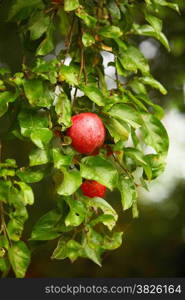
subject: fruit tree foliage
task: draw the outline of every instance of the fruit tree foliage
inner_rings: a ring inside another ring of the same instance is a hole
[[[162,95],[167,93],[165,87],[152,76],[148,62],[139,49],[139,36],[155,38],[170,52],[169,43],[162,30],[164,25],[159,17],[160,9],[166,7],[179,11],[174,1],[166,0],[52,0],[11,0],[9,4],[7,21],[15,24],[19,32],[23,53],[22,68],[16,74],[5,68],[0,68],[0,117],[9,116],[12,124],[3,138],[10,137],[32,145],[32,150],[27,155],[27,164],[19,165],[13,156],[0,161],[0,217],[1,221],[0,238],[0,269],[5,277],[11,267],[17,277],[24,277],[31,259],[31,245],[50,240],[56,240],[56,247],[51,255],[52,260],[69,258],[73,263],[78,257],[88,258],[100,266],[103,253],[118,248],[122,242],[124,228],[117,229],[117,220],[124,217],[124,211],[129,209],[134,217],[138,217],[137,199],[138,187],[149,188],[150,182],[163,172],[169,144],[167,133],[161,121],[163,114],[162,108],[155,104],[150,97],[150,90],[157,89]],[[81,153],[76,150],[80,147],[73,147],[73,140],[69,133],[73,116],[82,113],[92,113],[97,115],[105,126],[105,138],[95,153]],[[25,223],[29,217],[27,207],[34,204],[34,194],[32,189],[35,183],[47,177],[51,178],[51,188],[55,187],[55,208],[47,212],[36,222],[28,241],[21,239]],[[107,192],[119,191],[123,210],[117,211],[102,197],[87,197],[87,187],[91,187],[93,183],[103,185],[103,191],[97,195],[103,195]],[[111,90],[106,81],[103,55],[106,51],[114,56],[114,61],[109,63],[115,70],[115,87]],[[32,60],[27,58],[29,52],[32,52]],[[55,58],[51,55],[55,51]]]

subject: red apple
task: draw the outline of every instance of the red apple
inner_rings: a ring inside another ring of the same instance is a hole
[[[105,186],[101,184],[96,181],[92,180],[85,180],[81,186],[82,191],[85,197],[86,196],[91,198],[96,197],[104,197],[106,192],[106,188]]]
[[[72,126],[67,130],[67,134],[72,140],[72,145],[77,152],[84,154],[90,154],[96,151],[103,145],[105,138],[105,129],[104,125],[102,121],[97,114],[89,112],[85,113],[81,113],[72,117]]]

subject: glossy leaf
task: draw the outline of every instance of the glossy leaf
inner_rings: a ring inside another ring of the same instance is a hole
[[[30,21],[29,26],[30,36],[32,40],[34,40],[38,39],[46,32],[48,28],[50,23],[50,19],[43,11],[39,11],[37,14],[33,15],[33,16]]]
[[[36,149],[32,150],[32,151],[29,156],[30,166],[35,166],[45,164],[49,162],[50,160],[50,154],[48,150],[42,149],[44,150],[39,149]]]
[[[72,156],[70,155],[66,155],[62,154],[59,148],[56,148],[52,150],[53,155],[54,167],[58,169],[62,169],[62,168],[70,165],[72,161]]]
[[[146,144],[154,148],[158,153],[162,153],[166,154],[168,150],[169,145],[169,141],[167,133],[165,128],[161,122],[153,115],[149,114],[143,114],[144,125],[141,127],[141,131],[145,140]]]
[[[32,205],[34,202],[34,195],[31,187],[25,183],[23,182],[17,181],[16,184],[19,185],[19,186],[23,193],[24,197],[25,205],[30,204],[28,205]]]
[[[72,125],[71,118],[71,103],[69,99],[68,99],[66,94],[65,93],[61,93],[58,97],[55,105],[55,109],[58,117],[58,123],[62,125],[64,128],[65,129],[71,126]]]
[[[62,233],[63,232],[70,230],[70,228],[68,228],[65,226],[63,217],[60,211],[56,209],[50,211],[44,215],[38,220],[33,229],[30,240],[38,240],[42,241],[47,240],[51,240],[56,238],[60,236]]]
[[[119,120],[121,119],[117,120],[112,118],[109,119],[104,121],[105,124],[109,132],[114,139],[115,143],[116,143],[121,140],[123,140],[124,141],[128,139],[130,133],[130,129],[126,122]]]
[[[12,267],[14,271],[17,278],[22,278],[26,275],[25,274],[30,262],[30,251],[26,245],[23,241],[19,241],[19,242],[14,243],[11,248],[9,248],[8,254],[10,261]]]
[[[71,195],[79,188],[82,183],[82,179],[79,171],[75,170],[71,171],[66,171],[68,170],[63,169],[63,179],[61,183],[58,187],[57,189],[57,193],[60,195],[66,196]]]
[[[139,26],[138,24],[134,24],[133,27],[134,32],[137,34],[147,36],[153,37],[160,41],[167,49],[167,50],[171,50],[170,49],[168,41],[166,37],[162,32],[156,31],[156,29],[155,29],[157,26],[156,21],[154,27],[153,27],[149,25],[145,25]],[[160,25],[158,23],[158,29]]]
[[[103,37],[115,39],[120,37],[120,35],[121,37],[123,33],[121,31],[119,27],[115,26],[111,25],[113,26],[106,26],[102,28],[99,32],[99,34],[103,36]]]
[[[86,32],[86,33],[83,34],[82,38],[82,42],[85,47],[88,47],[94,44],[95,43],[95,39],[94,38],[91,34]]]
[[[78,85],[79,71],[79,69],[74,67],[75,66],[70,66],[62,65],[60,69],[60,72],[59,79],[61,82],[65,81],[71,85]]]
[[[161,93],[165,95],[167,92],[166,90],[161,83],[160,83],[152,77],[150,76],[151,77],[146,77],[140,78],[140,81],[145,84],[149,85],[154,88],[159,90]]]
[[[122,243],[122,238],[123,232],[114,232],[112,236],[111,237],[109,236],[105,236],[103,242],[103,248],[107,250],[112,250],[116,249],[120,247]]]
[[[140,116],[137,111],[132,108],[133,107],[126,105],[128,104],[116,104],[112,106],[112,107],[108,112],[109,115],[121,121],[123,121],[129,123],[132,127],[137,128],[141,126],[142,122],[142,120]]]
[[[110,216],[113,218],[107,218],[106,220],[102,218],[102,223],[107,226],[111,231],[115,225],[118,218],[118,216],[116,212],[111,206],[108,202],[101,198],[96,197],[92,199],[90,198],[89,197],[87,201],[86,199],[88,206],[89,206],[93,208],[94,207],[101,209],[103,211],[104,215]]]
[[[64,0],[64,10],[66,11],[70,11],[74,10],[80,6],[78,5],[80,5],[78,0]]]
[[[42,1],[43,0],[31,0],[27,1],[21,0],[15,0],[13,4],[10,9],[8,19],[11,20],[18,19],[22,20],[27,18],[35,8],[36,7],[40,9],[41,9],[45,6],[44,5]]]
[[[82,177],[87,179],[94,180],[106,186],[111,190],[112,190],[114,186],[116,186],[118,178],[118,174],[117,171],[112,164],[108,161],[99,156],[90,156],[82,159],[82,163],[80,167],[81,175]]]
[[[79,255],[80,256],[81,256],[83,252],[83,248],[82,247],[79,243],[74,240],[65,241],[67,240],[63,238],[61,238],[58,243],[57,247],[54,251],[52,255],[52,259],[64,259],[68,257],[73,263]]]
[[[52,131],[47,128],[42,128],[38,130],[33,130],[30,136],[31,139],[36,146],[42,149],[44,149],[48,144],[51,140],[53,136]]]
[[[135,187],[135,186],[132,179],[128,177],[125,177],[121,175],[119,179],[118,189],[119,189],[121,194],[121,198],[123,209],[124,210],[126,210],[130,208],[133,204],[137,197],[137,193]]]
[[[24,83],[24,89],[26,96],[28,99],[29,103],[33,106],[47,107],[51,105],[53,100],[53,96],[51,92],[49,90],[48,85],[41,80],[39,79],[32,79],[30,80],[26,80]]]
[[[106,96],[104,96],[100,89],[99,89],[95,86],[84,86],[86,85],[80,87],[80,88],[88,98],[99,106],[103,106],[109,103],[107,102],[109,101]]]
[[[17,96],[17,94],[15,93],[10,92],[6,91],[2,92],[0,92],[0,117],[4,115],[7,112],[8,108],[8,103],[13,102],[16,100]]]
[[[145,75],[149,73],[149,66],[146,60],[143,55],[137,48],[133,46],[129,46],[123,53],[121,57],[119,57],[119,59],[122,65],[126,70],[131,71],[135,73],[137,73],[137,70],[139,70]]]
[[[82,202],[78,199],[67,198],[66,201],[70,208],[70,212],[69,213],[65,219],[65,225],[68,226],[78,226],[83,222],[86,215],[86,211],[87,211],[85,206],[83,202]]]
[[[96,23],[97,23],[97,19],[94,17],[90,15],[82,8],[78,8],[76,12],[76,14],[79,18],[83,20],[83,21],[87,26],[91,28],[95,27]]]
[[[44,177],[45,173],[43,169],[39,168],[41,169],[35,170],[31,168],[22,168],[16,172],[17,176],[23,181],[27,183],[33,183],[41,181]]]

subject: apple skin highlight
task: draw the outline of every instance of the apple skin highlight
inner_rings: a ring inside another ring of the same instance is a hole
[[[105,128],[103,123],[99,116],[94,113],[89,112],[85,113],[81,113],[72,117],[72,126],[67,130],[67,134],[72,140],[72,145],[75,150],[82,154],[90,154],[97,150],[103,145],[105,138]]]

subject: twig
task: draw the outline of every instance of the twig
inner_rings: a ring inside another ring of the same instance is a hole
[[[66,47],[65,52],[64,56],[65,54],[65,57],[63,63],[64,65],[67,56],[69,52],[71,44],[73,32],[73,29],[75,21],[75,17],[73,14],[73,17],[70,29],[67,37],[67,41],[65,43]]]
[[[84,50],[82,46],[81,47],[81,56],[80,67],[80,71],[78,76],[78,80],[80,80],[82,73],[84,69]]]
[[[115,153],[112,154],[114,159],[124,171],[130,178],[133,178],[132,174],[129,173],[127,169],[123,166],[114,154]]]

